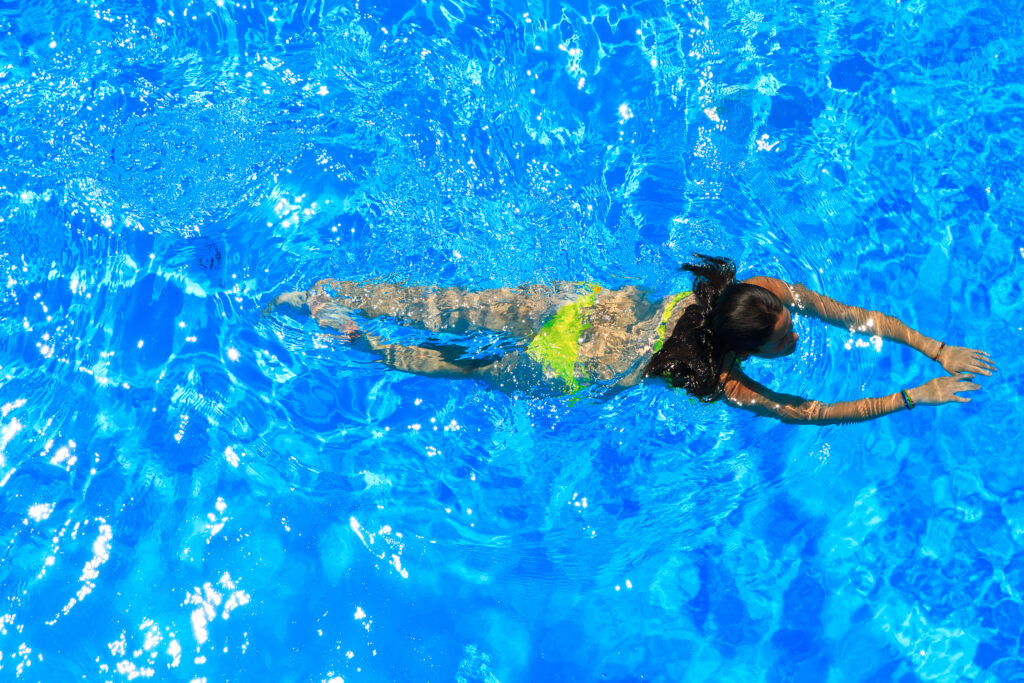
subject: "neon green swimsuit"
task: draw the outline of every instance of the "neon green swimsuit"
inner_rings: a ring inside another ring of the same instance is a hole
[[[529,357],[541,364],[546,372],[561,378],[566,384],[570,392],[574,393],[581,388],[580,378],[587,379],[585,372],[580,368],[581,377],[577,378],[580,337],[591,326],[586,311],[593,306],[602,287],[595,284],[589,284],[584,287],[589,290],[572,303],[561,307],[543,326],[527,347]],[[657,340],[654,346],[655,353],[663,346],[667,322],[679,301],[691,293],[685,292],[671,296],[657,329]]]

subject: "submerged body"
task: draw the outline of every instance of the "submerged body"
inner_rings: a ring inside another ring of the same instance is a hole
[[[520,347],[486,363],[476,359],[460,359],[436,346],[410,346],[387,343],[372,335],[362,335],[368,345],[395,369],[432,376],[455,377],[471,376],[506,389],[526,389],[540,381],[548,384],[553,391],[573,391],[593,383],[622,389],[638,384],[661,335],[672,332],[688,301],[651,300],[637,287],[610,289],[588,284],[566,282],[510,288],[479,290],[399,285],[390,283],[360,283],[327,279],[317,282],[309,291],[284,294],[275,300],[274,307],[286,302],[299,307],[306,306],[321,327],[332,328],[347,335],[357,330],[348,313],[354,312],[368,318],[387,317],[429,332],[458,335],[481,331],[500,333],[518,339]],[[562,336],[574,328],[580,333],[568,343],[544,344],[550,336]],[[564,371],[570,356],[573,363]]]
[[[388,365],[399,370],[436,377],[473,377],[504,390],[526,391],[545,384],[555,392],[572,393],[589,384],[618,391],[635,385],[649,376],[653,358],[665,340],[676,344],[692,330],[684,329],[700,302],[690,291],[653,300],[637,287],[610,289],[590,284],[568,282],[476,291],[384,283],[360,283],[328,279],[319,281],[308,292],[291,292],[277,297],[269,309],[285,304],[307,309],[320,325],[366,345]],[[789,422],[822,424],[862,421],[922,404],[969,401],[955,392],[980,389],[968,372],[988,375],[995,369],[984,352],[948,345],[917,332],[894,317],[834,301],[802,286],[767,277],[751,277],[742,283],[766,290],[781,306],[755,349],[720,353],[712,359],[715,390],[706,400],[721,398],[731,405]],[[770,359],[792,354],[798,341],[792,326],[792,313],[800,313],[840,327],[906,344],[941,364],[952,375],[882,397],[830,404],[774,392],[746,375],[738,362],[751,355]],[[406,345],[389,343],[371,334],[361,334],[349,315],[352,311],[369,318],[385,316],[430,332],[460,335],[478,331],[501,333],[519,340],[515,349],[493,358],[468,358],[442,344]]]

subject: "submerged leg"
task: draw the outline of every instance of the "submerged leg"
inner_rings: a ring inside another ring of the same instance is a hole
[[[327,279],[318,282],[308,291],[306,301],[313,316],[318,317],[323,309],[333,304],[347,307],[367,317],[387,316],[430,331],[459,334],[474,330],[505,332],[524,338],[532,336],[550,315],[579,296],[579,287],[575,282],[473,291],[452,287],[407,286],[393,283],[360,283]]]
[[[475,359],[459,359],[457,353],[445,353],[446,349],[385,343],[374,335],[367,334],[355,343],[364,344],[381,357],[380,361],[391,368],[405,372],[427,376],[454,379],[475,379],[499,390],[511,393],[520,391],[533,392],[544,385],[545,379],[541,367],[521,351],[512,351],[499,358]]]
[[[366,334],[362,339],[370,350],[381,356],[381,362],[392,368],[406,372],[433,377],[458,378],[478,377],[482,379],[488,375],[488,368],[496,363],[495,359],[461,359],[449,349],[386,343],[375,335]]]
[[[360,283],[330,279],[318,281],[308,292],[289,292],[279,295],[264,311],[264,315],[279,310],[296,310],[312,316],[321,327],[337,330],[344,341],[353,341],[381,357],[381,362],[397,370],[434,377],[475,378],[502,390],[515,391],[544,381],[540,366],[525,353],[513,351],[499,358],[460,358],[459,347],[430,344],[416,346],[388,343],[375,335],[362,333],[348,315],[354,310],[367,317],[388,316],[430,331],[460,334],[474,329],[504,332],[526,339],[533,337],[547,319],[563,306],[576,301],[581,292],[579,284],[566,282],[511,288],[471,291],[454,288],[411,286],[389,283]]]
[[[283,293],[279,295],[269,304],[263,309],[262,314],[265,316],[270,314],[281,308],[288,308],[296,310],[301,313],[311,314],[307,304],[307,292],[293,291]]]
[[[341,333],[341,337],[347,341],[359,335],[359,328],[349,316],[351,309],[332,302],[317,304],[315,313],[309,305],[307,292],[292,291],[280,294],[268,306],[263,309],[262,314],[266,316],[278,311],[303,315],[312,315],[321,327],[334,329]]]

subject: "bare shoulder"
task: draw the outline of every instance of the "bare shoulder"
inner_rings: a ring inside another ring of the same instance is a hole
[[[799,398],[775,393],[759,383],[745,373],[739,368],[734,366],[729,371],[722,374],[722,395],[725,402],[730,406],[750,411],[758,415],[770,415],[776,417],[781,417],[779,413],[786,404],[800,402]]]
[[[743,281],[744,283],[759,286],[772,292],[782,300],[786,302],[792,299],[792,293],[789,285],[784,281],[776,278],[765,276],[754,276]]]
[[[754,403],[763,393],[764,388],[743,372],[737,363],[727,363],[726,368],[720,374],[720,384],[722,388],[722,396],[729,403],[737,405]]]

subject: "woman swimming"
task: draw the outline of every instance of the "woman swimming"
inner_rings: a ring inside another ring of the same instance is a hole
[[[989,376],[996,369],[987,352],[955,346],[922,335],[892,316],[842,304],[799,285],[760,275],[737,283],[732,261],[698,254],[700,262],[682,267],[694,276],[693,290],[653,301],[636,288],[606,289],[596,285],[569,283],[477,291],[322,279],[307,292],[290,292],[277,297],[267,311],[286,303],[310,312],[320,326],[338,331],[345,340],[359,340],[393,369],[438,377],[474,377],[505,389],[518,389],[543,383],[565,392],[574,392],[591,383],[622,390],[649,378],[661,378],[707,403],[720,398],[730,405],[792,423],[823,424],[863,421],[917,406],[970,401],[958,392],[978,390],[973,373]],[[910,346],[942,365],[949,375],[881,397],[829,404],[774,392],[745,375],[739,363],[752,356],[769,359],[791,355],[799,338],[793,330],[792,311],[853,331],[871,334]],[[438,344],[405,345],[389,343],[372,334],[363,334],[348,315],[353,311],[369,318],[386,316],[431,332],[461,334],[481,330],[503,333],[521,341],[516,348],[495,358],[467,358],[459,348]]]

